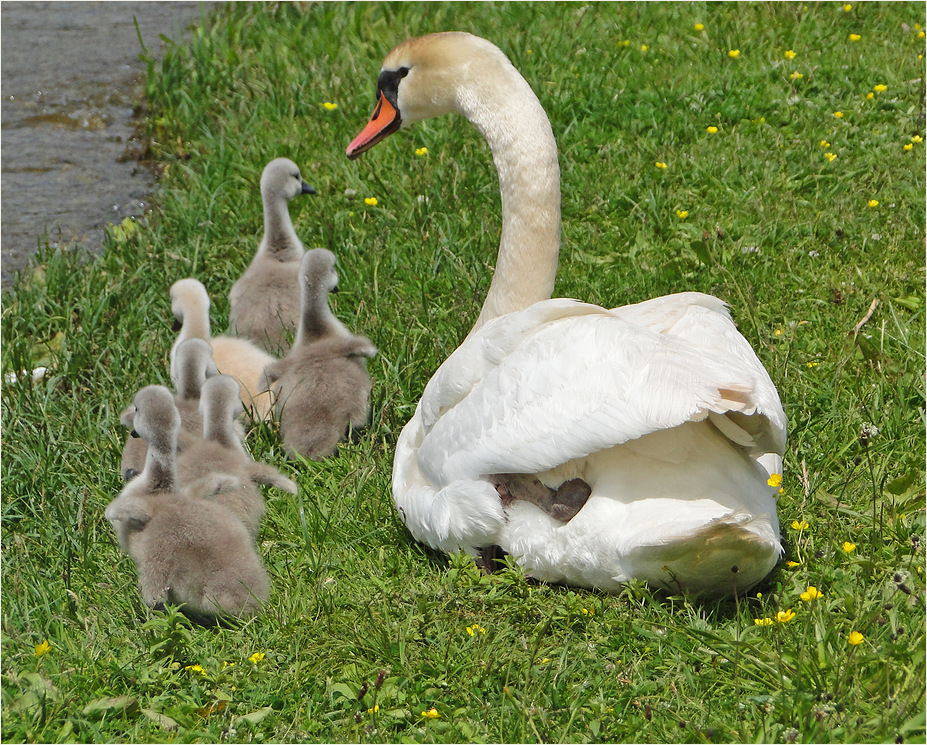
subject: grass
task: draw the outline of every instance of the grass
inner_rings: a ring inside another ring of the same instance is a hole
[[[924,423],[924,8],[915,3],[695,4],[227,4],[216,8],[191,37],[149,68],[147,128],[163,174],[155,212],[143,221],[112,227],[104,256],[91,262],[78,250],[46,251],[2,299],[3,373],[50,363],[45,380],[3,386],[2,740],[13,741],[364,741],[923,742],[925,737]],[[381,59],[392,46],[411,35],[446,29],[470,30],[498,43],[535,88],[551,119],[562,157],[564,238],[556,294],[614,306],[691,288],[723,297],[780,389],[791,426],[779,512],[787,554],[761,588],[733,602],[693,603],[630,584],[619,596],[527,583],[516,566],[485,578],[463,557],[437,557],[411,541],[391,506],[389,478],[394,443],[430,375],[465,336],[488,286],[499,233],[498,187],[486,145],[463,119],[422,122],[352,164],[342,151],[368,118]],[[120,488],[118,412],[144,384],[168,382],[169,285],[183,276],[198,276],[212,293],[214,329],[225,330],[228,289],[250,260],[262,229],[257,182],[263,165],[277,155],[293,158],[320,196],[293,201],[290,212],[306,246],[327,246],[338,255],[342,291],[332,299],[337,316],[377,344],[371,426],[362,440],[322,463],[288,461],[269,426],[252,427],[247,439],[254,455],[279,466],[301,485],[297,498],[270,490],[260,548],[274,583],[265,615],[237,629],[194,628],[175,612],[150,613],[140,605],[132,562],[121,554],[102,512]]]

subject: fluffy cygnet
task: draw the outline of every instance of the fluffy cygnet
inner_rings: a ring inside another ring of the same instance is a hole
[[[199,405],[203,420],[203,438],[190,443],[177,458],[177,475],[181,491],[193,497],[207,498],[231,511],[244,525],[252,537],[256,537],[260,522],[266,510],[263,497],[257,484],[261,483],[275,486],[294,495],[297,491],[296,484],[269,465],[255,461],[245,452],[235,420],[240,408],[238,383],[229,376],[220,375],[209,379],[204,385]]]
[[[201,338],[211,343],[213,360],[219,372],[230,376],[237,380],[240,386],[240,398],[246,409],[257,419],[269,419],[271,414],[271,402],[269,394],[263,386],[263,369],[274,361],[273,357],[247,340],[226,336],[212,337],[210,332],[209,311],[210,301],[204,286],[197,279],[190,278],[176,281],[171,288],[172,313],[182,326],[171,351],[171,376],[176,386],[176,351],[180,343],[189,338]]]
[[[112,525],[122,548],[133,560],[137,568],[142,598],[151,608],[166,604],[182,605],[185,612],[210,617],[220,615],[253,616],[269,595],[269,581],[246,528],[229,510],[207,499],[193,499],[178,492],[176,474],[176,450],[180,419],[172,394],[164,386],[147,386],[135,396],[134,427],[149,445],[143,472],[128,484],[106,509],[105,516]]]
[[[328,305],[328,294],[338,285],[334,254],[324,249],[313,249],[304,255],[300,269],[301,317],[295,342],[287,357],[265,368],[267,382],[274,394],[275,410],[279,420],[284,446],[291,455],[298,454],[313,460],[332,454],[349,428],[359,428],[366,424],[371,383],[366,367],[366,358],[374,356],[377,350],[366,337],[352,335],[333,315]]]
[[[265,167],[260,183],[264,216],[264,236],[250,265],[230,291],[230,330],[232,334],[249,339],[264,350],[278,355],[289,347],[297,328],[300,312],[299,267],[305,249],[296,234],[288,210],[288,201],[301,194],[315,194],[314,190],[302,179],[297,165],[288,158],[276,158]]]
[[[199,407],[200,393],[206,378],[217,374],[210,344],[202,339],[192,338],[185,340],[177,346],[175,357],[177,372],[175,402],[181,418],[181,428],[178,440],[178,450],[182,451],[190,438],[201,439],[203,430],[203,422]],[[139,474],[144,466],[147,448],[146,441],[135,434],[129,434],[123,451],[120,472],[126,482]],[[120,421],[131,433],[133,429],[134,406],[129,406],[120,414]]]

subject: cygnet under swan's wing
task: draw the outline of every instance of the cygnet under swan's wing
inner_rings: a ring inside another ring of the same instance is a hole
[[[745,421],[733,424],[724,434],[752,450],[759,435],[778,445],[780,424],[785,424],[776,393],[765,371],[720,304],[716,309],[680,298],[667,319],[644,304],[612,311],[572,301],[554,300],[538,303],[525,310],[495,319],[470,338],[445,362],[427,386],[420,408],[423,436],[417,459],[424,475],[436,485],[496,473],[512,472],[537,473],[650,433],[716,415],[740,413]],[[761,414],[761,424],[741,426],[756,413]]]

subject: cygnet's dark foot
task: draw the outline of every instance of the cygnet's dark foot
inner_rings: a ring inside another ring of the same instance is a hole
[[[503,568],[504,564],[505,551],[499,545],[491,545],[480,548],[480,555],[476,558],[476,564],[484,574],[490,574]]]
[[[496,474],[489,477],[499,494],[503,505],[507,506],[516,500],[526,501],[536,505],[550,516],[562,522],[568,522],[582,509],[591,493],[591,488],[586,482],[578,478],[572,479],[561,484],[556,491],[546,486],[532,474]]]

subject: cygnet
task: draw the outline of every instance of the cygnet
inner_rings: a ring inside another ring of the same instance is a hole
[[[170,290],[173,315],[181,325],[179,333],[171,351],[171,377],[175,384],[178,372],[176,362],[176,351],[180,343],[189,338],[201,338],[211,343],[213,360],[219,372],[230,376],[237,380],[240,386],[240,399],[254,419],[269,419],[271,415],[271,402],[269,394],[263,386],[263,369],[274,361],[273,357],[247,340],[226,336],[211,337],[209,317],[210,300],[205,287],[197,279],[187,278],[174,283]]]
[[[246,451],[239,436],[235,420],[241,409],[238,384],[230,376],[220,375],[209,379],[204,385],[199,405],[203,421],[203,438],[190,443],[177,458],[177,476],[181,491],[192,497],[205,498],[230,510],[244,525],[252,537],[257,537],[260,522],[266,510],[263,496],[257,484],[269,484],[293,494],[297,492],[296,484],[270,465],[254,461]]]
[[[269,163],[264,169],[260,183],[264,218],[264,236],[248,268],[232,287],[230,293],[230,333],[250,340],[267,352],[279,355],[289,348],[298,325],[300,310],[299,267],[305,248],[295,233],[288,209],[288,201],[301,194],[314,194],[315,190],[302,179],[297,165],[289,159],[277,158]]]
[[[266,368],[266,380],[274,395],[274,404],[285,448],[292,455],[298,454],[310,459],[319,459],[334,453],[340,440],[351,430],[366,425],[371,384],[366,367],[366,359],[375,355],[377,350],[367,337],[352,335],[333,315],[328,305],[328,295],[337,285],[338,277],[335,271],[335,255],[324,249],[313,249],[304,255],[300,269],[301,315],[295,343],[286,357]]]
[[[176,392],[174,400],[181,417],[181,429],[178,439],[178,450],[182,452],[190,437],[201,439],[203,430],[203,422],[199,407],[200,393],[206,378],[218,374],[212,358],[211,345],[203,339],[191,338],[183,341],[176,348],[175,361],[177,369]],[[144,466],[147,447],[145,440],[134,434],[130,434],[124,447],[120,470],[123,480],[128,481],[139,474]],[[134,406],[129,406],[120,414],[120,422],[132,433]],[[239,428],[239,437],[244,435]]]
[[[106,509],[105,516],[112,525],[122,548],[133,560],[137,568],[142,599],[152,608],[166,604],[181,605],[184,612],[202,616],[230,615],[242,617],[253,616],[269,596],[269,580],[246,528],[229,510],[207,499],[193,499],[178,492],[176,474],[176,450],[180,419],[172,394],[164,386],[147,386],[135,396],[134,427],[149,445],[143,472],[128,484]]]

